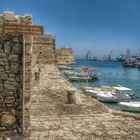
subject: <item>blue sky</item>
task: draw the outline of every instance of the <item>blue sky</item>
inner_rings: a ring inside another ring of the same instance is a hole
[[[0,14],[4,11],[12,11],[16,13],[21,15],[28,14],[33,14],[33,23],[35,24],[44,25],[46,32],[50,32],[56,36],[56,44],[57,48],[64,46],[73,47],[74,51],[77,56],[84,55],[89,49],[93,55],[97,55],[99,56],[106,55],[112,51],[113,51],[114,56],[118,55],[125,52],[127,48],[130,48],[133,53],[137,53],[140,52],[140,0],[1,0],[0,7]]]

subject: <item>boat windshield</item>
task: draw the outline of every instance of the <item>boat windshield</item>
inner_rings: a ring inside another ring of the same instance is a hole
[[[127,94],[130,93],[128,94],[133,93],[132,89],[125,87],[113,87],[113,89],[114,89],[116,93],[123,94]]]

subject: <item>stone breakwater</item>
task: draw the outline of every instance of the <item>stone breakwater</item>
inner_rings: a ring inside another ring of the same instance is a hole
[[[135,115],[131,115],[128,113],[120,113],[114,112],[109,109],[101,103],[91,98],[86,96],[83,94],[64,79],[58,70],[55,65],[43,65],[39,64],[41,65],[36,65],[33,69],[33,73],[39,69],[40,69],[40,75],[38,80],[33,82],[31,97],[31,100],[29,105],[30,109],[30,126],[29,130],[30,132],[30,136],[24,139],[37,140],[91,140],[95,139],[102,140],[112,140],[116,139],[123,140],[127,139],[132,140],[140,140],[140,117]],[[76,95],[76,104],[67,104],[67,90],[75,91]]]

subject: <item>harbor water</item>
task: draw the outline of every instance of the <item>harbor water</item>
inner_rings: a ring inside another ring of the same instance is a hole
[[[72,84],[78,88],[79,88],[82,86],[91,86],[95,87],[100,86],[112,86],[119,85],[127,87],[133,89],[133,90],[138,98],[139,101],[140,99],[140,69],[136,68],[131,68],[123,67],[121,63],[120,62],[110,61],[92,61],[80,60],[76,60],[76,65],[73,67],[78,68],[79,68],[83,66],[91,67],[93,68],[97,68],[97,72],[99,73],[100,77],[98,81],[90,82],[72,82]],[[116,104],[112,104],[106,103],[107,106],[111,107],[111,108],[116,110],[120,110],[119,106]]]

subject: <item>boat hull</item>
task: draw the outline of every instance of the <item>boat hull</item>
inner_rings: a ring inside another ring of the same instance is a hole
[[[129,105],[129,106],[122,103],[123,104],[119,103],[119,105],[122,111],[127,111],[136,112],[140,112],[140,106],[137,106],[139,107]]]
[[[97,100],[101,101],[102,102],[106,102],[113,103],[124,102],[122,101],[126,102],[124,101],[130,101],[132,99],[118,99],[110,97],[106,97],[98,95],[97,96]]]
[[[97,98],[97,93],[86,92],[86,95],[89,96],[96,98]]]

